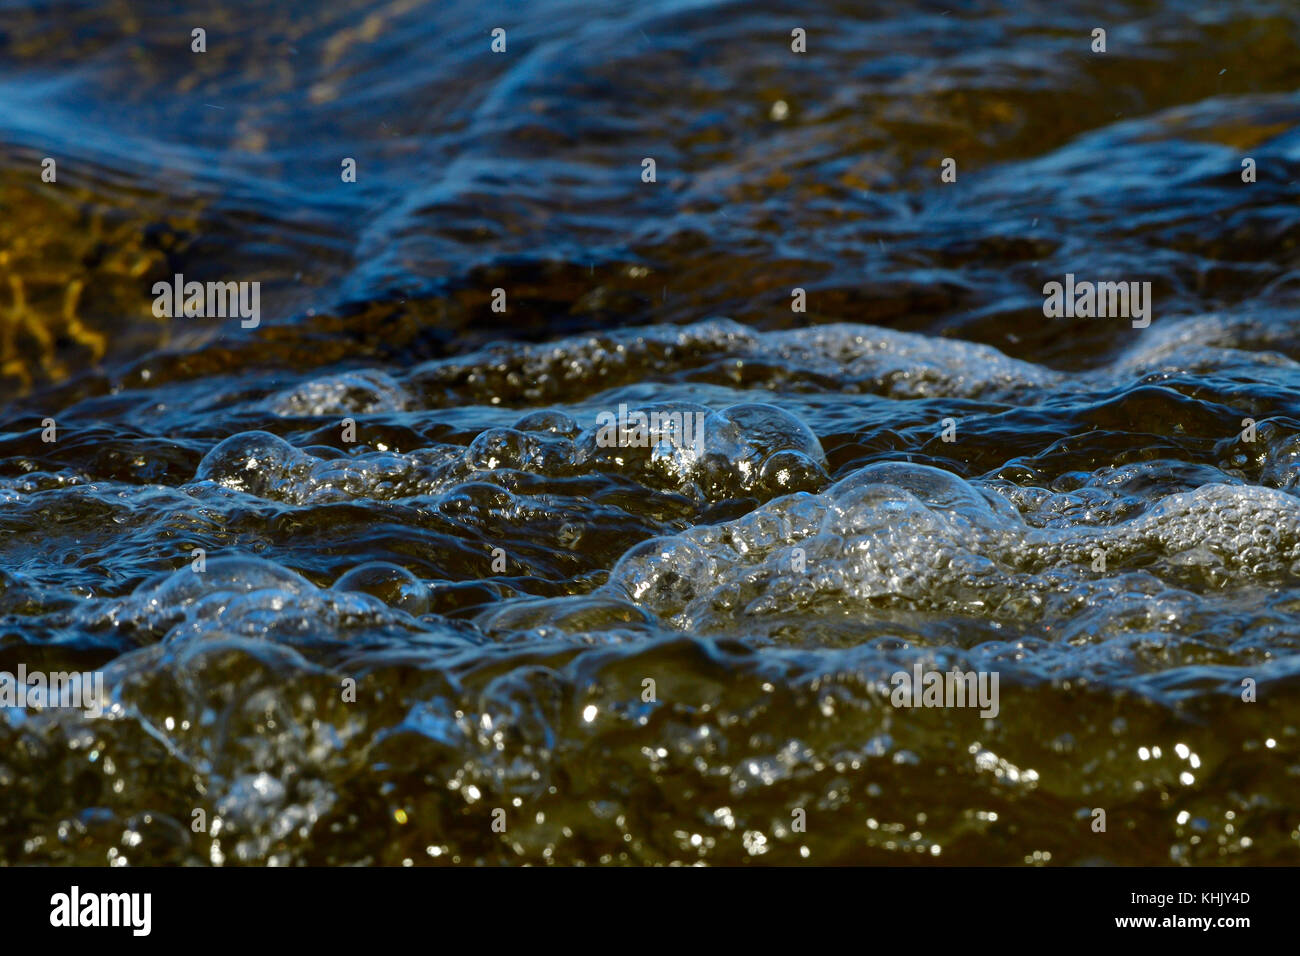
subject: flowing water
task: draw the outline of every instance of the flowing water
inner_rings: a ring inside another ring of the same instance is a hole
[[[650,863],[1275,864],[1300,862],[1300,15],[1294,1],[1044,0],[819,3],[329,0],[182,11],[167,3],[2,0],[0,21],[0,671],[102,671],[109,708],[97,719],[72,708],[0,709],[0,863]],[[1043,284],[1065,278],[1151,282],[1151,319],[1044,317]],[[186,280],[260,282],[261,320],[155,317],[153,284]],[[998,710],[894,707],[891,675],[915,669],[997,673]],[[597,426],[620,408],[683,414],[699,441],[608,448]]]

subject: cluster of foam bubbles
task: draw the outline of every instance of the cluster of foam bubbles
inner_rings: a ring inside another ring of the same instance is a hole
[[[1067,618],[1130,592],[1156,597],[1191,583],[1242,586],[1275,585],[1300,579],[1300,500],[1275,489],[1217,483],[1167,497],[1135,516],[1077,514],[1066,523],[1030,525],[999,486],[970,482],[930,466],[882,462],[856,471],[821,493],[780,497],[737,519],[643,542],[628,551],[611,573],[607,587],[679,628],[708,631],[738,629],[756,616],[840,610],[868,614],[873,606],[974,615],[1016,624]],[[1078,494],[1062,496],[1045,492],[1033,502],[1037,513],[1055,516],[1077,506]]]
[[[281,416],[304,417],[354,413],[372,413],[400,411],[412,406],[413,401],[399,382],[382,370],[374,369],[362,369],[313,379],[267,398],[263,404],[273,414]]]
[[[800,419],[772,405],[747,403],[716,410],[693,403],[651,403],[627,409],[620,423],[612,410],[608,422],[582,430],[568,414],[553,412],[526,415],[511,427],[490,428],[477,435],[467,447],[439,445],[407,452],[364,450],[351,454],[326,446],[296,447],[285,439],[263,431],[244,432],[225,439],[204,455],[195,479],[258,497],[303,505],[362,499],[388,500],[435,494],[503,472],[520,471],[555,477],[589,474],[622,474],[699,498],[714,500],[733,494],[771,494],[823,484],[827,480],[825,455],[816,436]]]
[[[323,446],[302,450],[280,437],[260,430],[236,434],[219,443],[204,457],[197,470],[196,482],[211,482],[231,490],[296,505],[306,505],[366,498],[382,500],[434,493],[453,483],[462,463],[461,451],[438,446],[402,454],[377,450],[351,456]]]
[[[1245,364],[1293,370],[1298,363],[1281,352],[1266,349],[1295,345],[1290,329],[1243,316],[1201,315],[1169,318],[1145,331],[1106,368],[1064,373],[1009,356],[990,345],[854,323],[840,323],[764,332],[721,317],[678,326],[653,326],[576,336],[543,345],[505,345],[427,363],[408,372],[405,385],[385,374],[368,372],[326,377],[274,397],[272,407],[281,413],[333,414],[340,412],[406,408],[420,401],[434,408],[471,401],[508,405],[556,403],[646,379],[744,375],[744,381],[787,391],[827,390],[876,394],[904,400],[932,397],[1009,398],[1071,387],[1099,389],[1119,387],[1148,375],[1213,371]]]
[[[656,326],[573,337],[545,345],[500,347],[429,363],[411,372],[409,390],[421,393],[434,406],[470,399],[491,403],[530,403],[571,401],[575,394],[590,393],[659,374],[680,374],[726,362],[735,373],[743,369],[752,381],[756,375],[769,386],[802,389],[822,383],[837,390],[869,392],[900,398],[935,396],[980,396],[1015,393],[1060,382],[1062,374],[1007,356],[991,346],[858,324],[821,325],[797,330],[762,332],[722,317],[675,327]]]
[[[365,562],[341,575],[332,588],[321,588],[273,561],[244,555],[197,556],[192,564],[140,585],[127,597],[91,604],[78,610],[77,617],[90,627],[111,626],[140,644],[157,640],[166,644],[223,638],[257,639],[294,644],[315,644],[394,635],[409,639],[422,628],[417,619],[429,609],[428,587],[407,569],[384,562]]]

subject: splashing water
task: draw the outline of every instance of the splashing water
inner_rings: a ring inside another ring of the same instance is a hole
[[[10,11],[0,45],[0,384],[10,403],[0,435],[0,669],[102,670],[108,710],[0,708],[0,863],[1125,863],[1282,863],[1300,860],[1300,344],[1297,328],[1300,16],[1292,3],[984,2],[963,6],[826,3],[806,14],[768,3],[612,3],[600,18],[567,0],[508,10],[457,1],[429,6],[351,1],[212,13],[205,59],[190,54],[188,13],[40,3]],[[263,283],[263,324],[153,317],[149,288],[174,276]],[[1043,316],[1041,287],[1068,274],[1152,282],[1154,321]],[[912,671],[997,673],[999,709],[896,706],[894,676]],[[600,422],[621,410],[700,423],[694,437],[605,442]],[[32,173],[44,156],[60,156],[57,189]],[[1090,53],[1089,31],[1109,27],[1110,52]],[[791,27],[808,29],[808,54],[790,52]],[[487,36],[501,21],[508,54],[492,55]],[[658,183],[641,182],[641,157],[657,159]],[[357,158],[357,182],[338,181],[343,157]],[[943,158],[958,157],[957,182],[940,182]]]

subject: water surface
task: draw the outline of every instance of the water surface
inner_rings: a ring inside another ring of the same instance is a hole
[[[1300,11],[1287,1],[824,3],[328,2],[180,10],[163,3],[0,2],[0,669],[103,669],[113,708],[100,720],[70,710],[0,711],[0,863],[649,863],[1274,864],[1300,861],[1300,213]],[[188,279],[261,282],[263,322],[155,318],[151,286],[180,272]],[[889,678],[916,665],[999,673],[1000,711],[893,708]],[[1044,318],[1042,284],[1065,276],[1153,283],[1153,320]],[[622,405],[704,415],[699,449],[604,449],[596,418]],[[40,182],[42,158],[57,158],[57,184]],[[792,28],[807,30],[808,53],[791,52]],[[939,181],[944,157],[958,160],[957,182]],[[207,30],[207,53],[190,52],[193,28]],[[1093,28],[1107,29],[1107,53],[1090,51]]]

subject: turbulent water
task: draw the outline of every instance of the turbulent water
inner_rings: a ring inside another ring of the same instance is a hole
[[[1300,15],[1294,2],[825,2],[811,10],[764,2],[321,2],[178,10],[168,3],[0,2],[0,670],[102,670],[109,708],[97,719],[72,708],[0,709],[0,863],[158,864],[493,863],[1275,864],[1300,862]],[[153,316],[153,283],[186,279],[261,282],[262,322]],[[1042,287],[1065,277],[1152,283],[1152,320],[1044,317]],[[891,675],[916,667],[999,674],[999,710],[894,707]],[[597,425],[622,405],[699,421],[698,443],[607,448]]]

